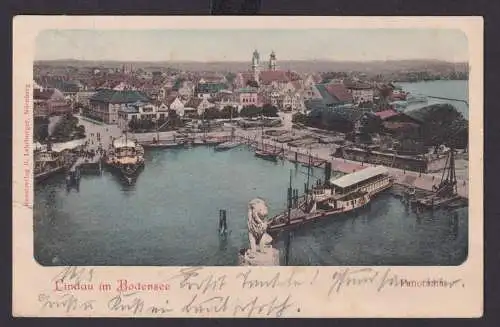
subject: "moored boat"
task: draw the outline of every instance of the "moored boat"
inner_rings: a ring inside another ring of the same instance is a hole
[[[149,149],[154,149],[161,148],[159,149],[166,148],[176,148],[181,147],[185,144],[183,140],[173,140],[171,141],[162,141],[147,143],[143,143],[141,144],[144,148]]]
[[[105,161],[108,166],[116,171],[130,184],[138,175],[140,171],[144,166],[144,148],[134,140],[129,140],[126,136],[120,138],[114,139],[111,145],[111,149],[109,150]]]
[[[273,161],[277,161],[278,159],[278,153],[264,150],[260,150],[259,149],[255,150],[255,156],[266,160]]]
[[[391,187],[394,183],[393,178],[389,176],[388,171],[385,167],[379,166],[368,167],[356,172],[341,177],[336,179],[327,181],[324,185],[318,185],[305,195],[290,202],[295,202],[294,207],[272,218],[268,225],[268,232],[276,232],[294,227],[312,221],[345,213],[352,212],[365,206],[372,200],[375,195]]]
[[[234,141],[230,141],[222,143],[221,143],[216,146],[215,145],[215,150],[218,151],[222,151],[231,149],[236,147],[240,145],[241,143]]]

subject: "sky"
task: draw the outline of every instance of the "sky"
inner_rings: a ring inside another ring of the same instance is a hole
[[[35,60],[75,59],[82,60],[153,61],[249,61],[255,48],[259,51],[262,58],[267,58],[269,53],[274,50],[278,60],[322,60],[355,61],[416,59],[432,59],[459,62],[468,61],[467,37],[460,30],[442,29],[344,29],[254,30],[66,30],[44,30],[36,37]]]

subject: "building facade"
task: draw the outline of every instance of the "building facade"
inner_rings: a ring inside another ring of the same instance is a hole
[[[108,124],[118,124],[118,114],[119,110],[126,110],[127,105],[133,104],[139,101],[143,103],[151,103],[151,99],[141,92],[133,90],[117,90],[105,89],[97,92],[89,98],[89,107],[91,116],[99,119]]]
[[[259,106],[260,105],[258,92],[257,89],[253,88],[241,88],[236,91],[236,97],[238,104],[240,108],[251,105]]]
[[[359,83],[361,84],[347,85],[347,89],[352,96],[354,103],[357,104],[365,102],[373,102],[374,94],[374,89],[369,85]]]
[[[56,89],[46,89],[39,87],[41,88],[35,88],[33,95],[34,115],[37,116],[60,115],[61,114],[72,112],[71,105],[65,97],[63,93]]]

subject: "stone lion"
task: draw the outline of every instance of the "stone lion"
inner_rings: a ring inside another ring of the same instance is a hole
[[[257,198],[250,201],[248,207],[248,226],[250,246],[250,252],[264,252],[264,248],[273,240],[266,232],[267,228],[267,223],[264,219],[268,216],[268,208],[266,203],[263,199]]]

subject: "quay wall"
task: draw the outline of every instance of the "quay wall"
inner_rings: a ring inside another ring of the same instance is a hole
[[[361,149],[343,149],[342,153],[342,157],[348,160],[363,162],[391,167],[400,169],[426,173],[435,172],[441,170],[445,167],[446,156],[443,156],[429,160],[417,158],[405,157],[378,152],[371,152]]]
[[[433,186],[437,186],[440,182],[441,177],[432,174],[412,171],[388,166],[381,163],[370,163],[351,160],[344,158],[338,158],[332,157],[330,153],[319,153],[313,150],[310,152],[304,149],[296,148],[274,142],[270,140],[256,140],[243,135],[238,135],[240,142],[248,144],[252,146],[261,148],[263,143],[265,147],[280,149],[282,147],[284,156],[287,160],[304,164],[309,163],[309,156],[311,156],[315,162],[330,162],[332,166],[333,171],[345,173],[353,173],[366,167],[380,164],[386,166],[390,175],[394,178],[395,184],[405,187],[414,187],[422,191],[433,191]],[[457,190],[459,195],[464,198],[468,198],[468,180],[458,180]]]

